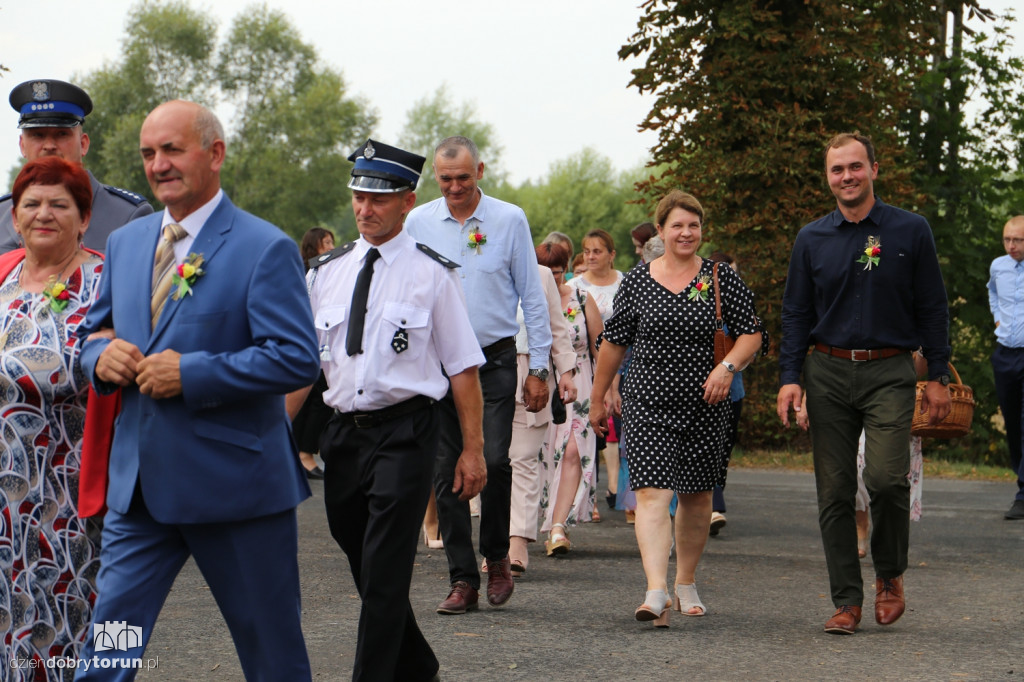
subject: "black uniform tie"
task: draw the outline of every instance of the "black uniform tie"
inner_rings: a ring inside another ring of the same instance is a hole
[[[349,357],[361,352],[367,303],[372,276],[374,263],[381,256],[377,249],[371,248],[366,254],[363,266],[358,275],[355,285],[351,302],[351,313],[346,342],[346,351]]]

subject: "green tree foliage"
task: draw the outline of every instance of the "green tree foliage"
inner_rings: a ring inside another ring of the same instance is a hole
[[[514,190],[508,190],[500,197],[521,206],[527,214],[535,240],[538,244],[549,232],[559,231],[571,236],[577,250],[581,248],[582,237],[591,229],[602,228],[616,238],[616,268],[627,271],[637,261],[628,231],[638,223],[649,219],[643,206],[630,202],[638,198],[633,185],[644,175],[641,170],[619,174],[608,158],[591,148],[586,148],[580,152],[551,164],[547,176],[538,184],[526,183]]]
[[[447,84],[443,84],[432,96],[426,96],[416,101],[407,113],[406,123],[395,145],[423,156],[427,159],[422,177],[417,189],[417,203],[424,203],[442,196],[432,173],[433,152],[439,142],[447,137],[458,135],[470,138],[477,145],[481,159],[485,166],[484,185],[491,188],[501,188],[507,181],[501,166],[502,149],[492,125],[479,120],[475,106],[469,102],[456,103],[450,94]]]
[[[631,85],[655,96],[655,104],[640,127],[658,132],[653,161],[669,165],[669,170],[638,185],[651,202],[677,185],[696,194],[709,213],[705,239],[735,256],[777,343],[782,295],[792,242],[801,225],[835,208],[823,174],[822,144],[836,132],[859,130],[874,138],[881,169],[875,191],[887,202],[923,213],[932,220],[956,317],[971,321],[956,321],[956,356],[969,355],[972,372],[967,383],[974,382],[992,332],[983,291],[988,263],[999,243],[988,234],[994,221],[981,208],[999,211],[1008,197],[1010,158],[1019,158],[1019,64],[1005,58],[1006,43],[975,37],[969,49],[946,51],[947,5],[924,2],[880,3],[869,0],[835,3],[824,0],[647,0],[636,32],[620,51],[620,57],[643,57],[646,64],[634,70]],[[745,430],[746,442],[770,446],[791,439],[796,432],[782,432],[774,415],[778,362],[770,356],[746,373],[754,428]],[[971,128],[962,112],[973,93],[963,84],[972,82],[989,98],[980,115],[989,127]],[[962,286],[954,280],[969,272],[972,281]],[[977,238],[963,240],[963,231],[979,230]],[[975,3],[962,1],[955,8],[977,9]]]
[[[93,144],[86,162],[102,180],[150,195],[138,154],[138,133],[147,113],[164,100],[182,98],[232,112],[226,120],[228,156],[221,178],[225,190],[238,205],[276,224],[298,238],[309,228],[319,224],[342,225],[350,193],[336,178],[347,176],[351,166],[345,157],[376,123],[376,113],[364,102],[348,95],[342,74],[320,64],[315,49],[304,41],[283,13],[259,5],[245,9],[234,21],[222,43],[218,47],[216,22],[208,15],[181,0],[161,3],[145,1],[131,8],[120,61],[77,79],[94,99],[95,108],[86,125]]]
[[[346,157],[368,134],[376,119],[365,102],[347,97],[342,75],[317,63],[315,49],[306,43],[282,13],[262,7],[238,16],[220,50],[216,72],[225,96],[235,105],[238,130],[230,142],[228,158],[222,177],[226,189],[238,204],[300,237],[309,227],[330,222],[347,209],[349,192],[338,179],[348,177],[351,166]]]
[[[922,57],[932,39],[933,25],[920,20],[918,3],[832,2],[825,0],[736,0],[725,4],[714,0],[647,0],[636,33],[620,51],[620,57],[646,57],[646,64],[634,70],[631,85],[655,96],[655,104],[640,128],[658,131],[658,141],[652,150],[654,161],[672,166],[663,174],[639,185],[653,203],[670,187],[680,187],[695,194],[705,206],[708,217],[705,238],[737,258],[744,277],[757,296],[759,310],[778,341],[781,300],[792,241],[801,225],[835,207],[823,176],[822,144],[833,133],[857,128],[872,135],[882,155],[883,172],[878,183],[878,192],[894,204],[904,204],[914,195],[910,171],[899,152],[898,121],[910,104]],[[792,436],[779,430],[773,408],[777,382],[777,360],[770,355],[744,374],[754,400],[750,414],[756,429],[747,429],[747,439],[771,446]]]
[[[1024,156],[1024,66],[1020,58],[1008,56],[1011,39],[1007,27],[1008,19],[960,2],[948,2],[935,19],[940,35],[928,60],[929,66],[916,91],[918,105],[909,111],[906,122],[907,144],[919,160],[914,179],[924,198],[919,208],[932,225],[943,268],[952,321],[953,361],[964,379],[974,389],[977,406],[972,436],[960,444],[971,461],[998,463],[1006,461],[1005,442],[991,421],[998,408],[989,358],[994,347],[993,322],[989,309],[986,288],[990,260],[1003,253],[1001,243],[1002,228],[1008,218],[1020,213],[1024,197],[1024,180],[1017,171]],[[975,30],[980,24],[989,31]]]

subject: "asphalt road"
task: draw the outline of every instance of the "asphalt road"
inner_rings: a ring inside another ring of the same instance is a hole
[[[834,680],[1024,680],[1024,522],[1001,518],[1012,497],[1007,483],[925,480],[922,520],[911,527],[910,567],[905,577],[908,611],[897,624],[884,629],[872,621],[873,577],[869,558],[862,562],[867,585],[864,622],[855,636],[826,635],[821,628],[832,610],[818,528],[812,475],[806,473],[744,470],[730,472],[728,525],[710,541],[698,572],[698,588],[710,612],[705,618],[685,618],[674,611],[670,629],[658,630],[633,620],[633,610],[643,600],[645,585],[632,527],[601,503],[603,522],[570,531],[574,549],[565,558],[545,558],[542,543],[531,546],[531,563],[508,605],[498,610],[487,606],[463,616],[438,616],[433,609],[447,594],[447,566],[443,551],[419,549],[411,599],[421,627],[442,662],[442,680]],[[322,483],[314,482],[315,496],[298,508],[305,636],[316,680],[345,680],[351,677],[359,603],[344,555],[329,536],[322,506]],[[227,629],[198,570],[190,561],[174,585],[144,657],[157,667],[139,674],[143,681],[244,680]]]

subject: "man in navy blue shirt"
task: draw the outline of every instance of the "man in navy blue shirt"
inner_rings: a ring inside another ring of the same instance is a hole
[[[855,520],[858,438],[863,429],[867,438],[865,477],[874,528],[871,545],[876,577],[875,620],[883,626],[895,622],[904,612],[903,582],[909,539],[909,439],[915,399],[916,377],[911,352],[920,347],[927,362],[929,379],[923,403],[933,424],[950,412],[948,361],[948,305],[931,230],[925,218],[882,203],[872,192],[879,168],[869,138],[849,133],[835,136],[825,147],[826,175],[838,209],[800,229],[793,248],[782,310],[783,336],[780,353],[781,386],[777,400],[778,417],[788,427],[790,408],[801,409],[801,372],[807,393],[821,531],[836,614],[825,625],[826,632],[852,635],[860,621],[863,593]]]
[[[1024,519],[1024,468],[1022,464],[1022,408],[1024,392],[1024,216],[1015,216],[1004,225],[1003,242],[1007,255],[995,259],[991,265],[988,285],[990,309],[994,317],[997,344],[992,356],[992,360],[997,394],[1004,421],[1012,468],[1018,477],[1018,490],[1012,506],[1005,514],[1005,519],[1016,520]]]

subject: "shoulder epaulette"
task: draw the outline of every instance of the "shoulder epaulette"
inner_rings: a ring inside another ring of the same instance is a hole
[[[355,247],[357,241],[352,241],[325,253],[319,255],[312,258],[307,261],[307,266],[311,269],[316,268],[348,253]]]
[[[108,185],[102,185],[109,193],[136,205],[140,205],[146,201],[145,197],[133,192],[120,188]]]
[[[441,264],[450,269],[461,267],[459,264],[438,253],[426,245],[417,242],[416,245],[417,249]]]

